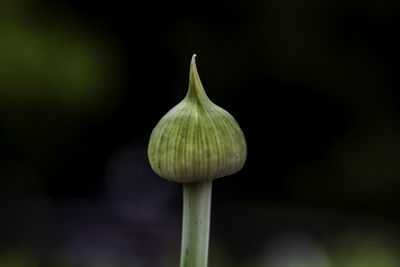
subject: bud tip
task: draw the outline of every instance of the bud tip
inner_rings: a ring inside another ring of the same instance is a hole
[[[196,59],[196,54],[193,54],[191,61],[191,65],[195,65],[194,66],[196,65],[195,57]]]

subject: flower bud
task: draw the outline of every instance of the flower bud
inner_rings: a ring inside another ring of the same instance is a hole
[[[195,55],[193,55],[190,68],[189,88],[186,97],[163,117],[155,127],[151,135],[148,148],[148,156],[152,169],[160,176],[169,180],[182,183],[208,181],[235,173],[243,167],[247,153],[246,141],[242,132],[236,121],[228,112],[211,102],[204,90],[197,72],[195,60]]]

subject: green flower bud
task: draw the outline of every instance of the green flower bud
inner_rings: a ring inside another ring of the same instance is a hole
[[[242,132],[236,121],[228,112],[211,102],[204,90],[197,72],[195,60],[195,55],[193,55],[190,68],[189,88],[186,97],[163,117],[155,127],[151,135],[148,148],[148,156],[152,169],[160,176],[169,180],[182,183],[208,181],[235,173],[243,167],[247,153],[246,141]]]

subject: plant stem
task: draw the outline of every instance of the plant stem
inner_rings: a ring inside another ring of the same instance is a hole
[[[210,219],[211,196],[212,188],[212,181],[205,182],[184,183],[183,212],[182,241],[180,267],[207,267]]]

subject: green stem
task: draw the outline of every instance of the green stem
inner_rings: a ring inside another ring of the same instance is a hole
[[[212,181],[206,181],[208,182],[185,183],[183,184],[184,188],[184,195],[182,236],[181,258],[180,267],[207,267],[208,257],[209,230],[210,224],[210,214],[212,185]]]

